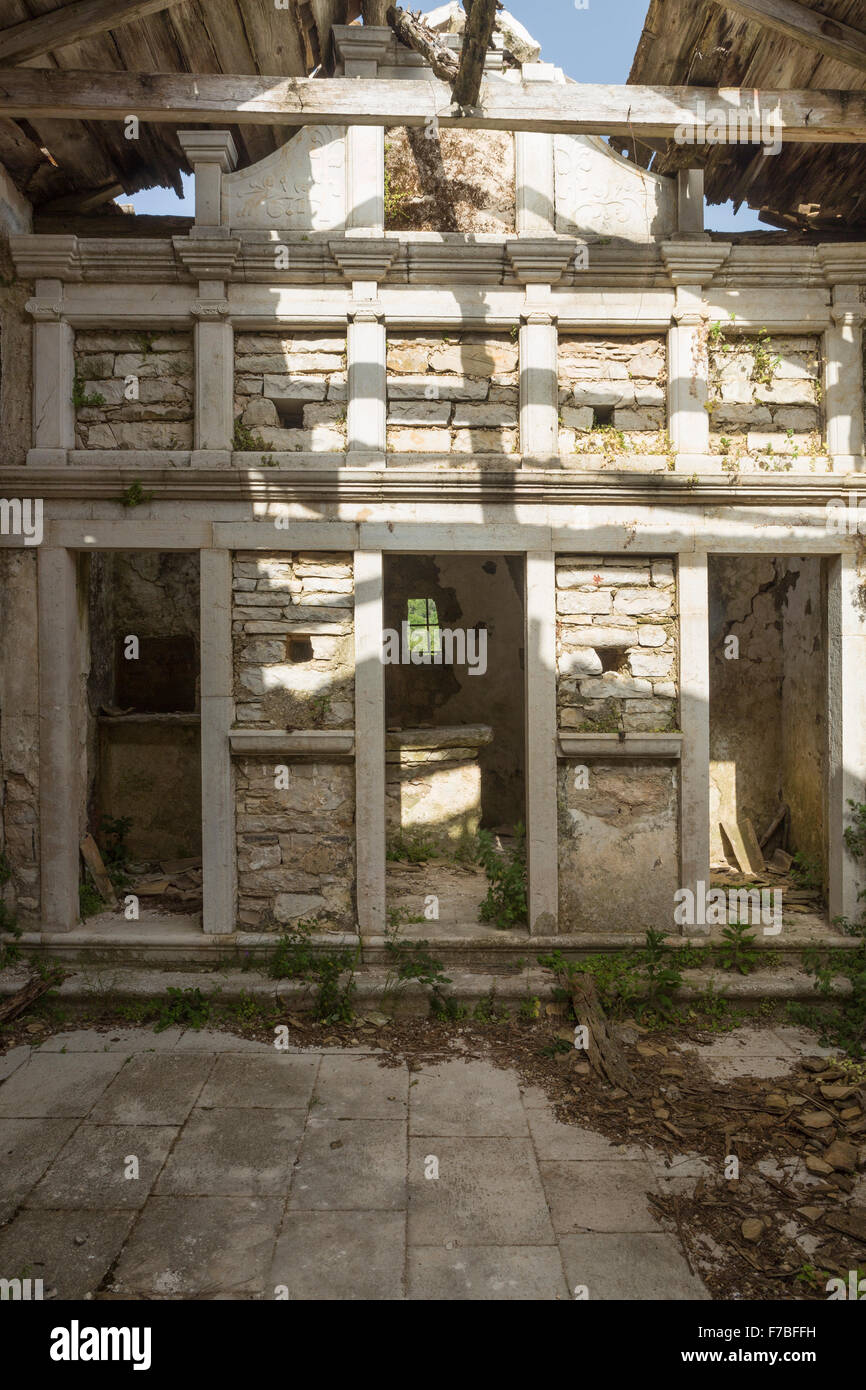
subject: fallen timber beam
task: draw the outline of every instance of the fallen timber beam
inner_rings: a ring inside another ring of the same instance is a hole
[[[441,126],[669,138],[692,137],[701,145],[710,131],[710,143],[757,143],[770,128],[784,142],[827,143],[866,143],[866,92],[780,91],[545,83],[522,84],[499,78],[485,80],[479,106],[466,110],[452,105],[449,86],[434,80],[397,81],[344,78],[322,79],[268,77],[257,75],[111,73],[35,68],[0,68],[0,117],[122,121],[131,113],[141,120],[172,124],[265,124],[299,126],[306,124],[404,125],[423,126],[435,115]],[[751,120],[755,138],[744,142],[739,134]]]

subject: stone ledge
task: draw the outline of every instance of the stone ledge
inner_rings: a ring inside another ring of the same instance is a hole
[[[390,750],[408,750],[413,751],[455,748],[460,749],[470,748],[477,749],[493,742],[493,728],[485,725],[467,725],[424,728],[413,728],[388,731],[386,735],[386,748]]]
[[[678,732],[668,733],[627,733],[622,737],[616,733],[570,732],[560,728],[558,737],[560,757],[578,756],[628,760],[637,759],[677,760],[681,757],[683,734]]]
[[[354,757],[355,748],[354,730],[230,730],[229,743],[232,756],[247,756],[284,754],[295,757],[323,756],[329,759]]]

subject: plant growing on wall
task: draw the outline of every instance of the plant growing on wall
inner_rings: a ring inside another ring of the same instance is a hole
[[[76,374],[73,381],[72,402],[76,410],[80,408],[97,408],[105,405],[105,398],[99,393],[86,394],[83,380]]]
[[[479,920],[493,922],[498,929],[507,930],[528,924],[528,909],[526,887],[526,862],[525,829],[521,823],[514,828],[514,843],[509,850],[498,849],[489,831],[479,831],[477,857],[489,881],[488,893],[480,908]]]
[[[122,505],[126,508],[132,508],[150,501],[153,497],[153,492],[145,492],[140,481],[137,480],[132,483],[121,493],[120,500]]]
[[[267,445],[261,435],[253,433],[242,421],[242,416],[237,416],[234,421],[232,445],[233,450],[239,452],[259,452],[267,450]]]

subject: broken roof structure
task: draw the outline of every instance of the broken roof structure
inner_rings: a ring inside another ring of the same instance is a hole
[[[629,83],[753,90],[785,88],[819,92],[831,88],[855,94],[866,91],[866,4],[861,0],[824,0],[819,4],[761,0],[651,0],[629,76]],[[718,143],[697,148],[666,140],[633,146],[632,153],[642,165],[667,174],[699,161],[705,172],[705,194],[710,203],[748,204],[771,227],[837,233],[857,237],[866,221],[866,201],[863,190],[866,160],[859,142],[843,142],[824,149],[798,142],[784,148],[776,158],[766,158],[760,146]]]

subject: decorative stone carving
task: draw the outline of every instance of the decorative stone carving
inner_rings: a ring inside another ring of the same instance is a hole
[[[222,178],[222,222],[233,228],[279,228],[308,231],[343,230],[346,220],[346,128],[334,126],[306,126],[286,145],[252,166]]]
[[[644,243],[672,235],[677,229],[677,186],[674,180],[649,173],[621,158],[596,136],[556,135],[554,142],[556,231],[592,241],[605,238]]]

